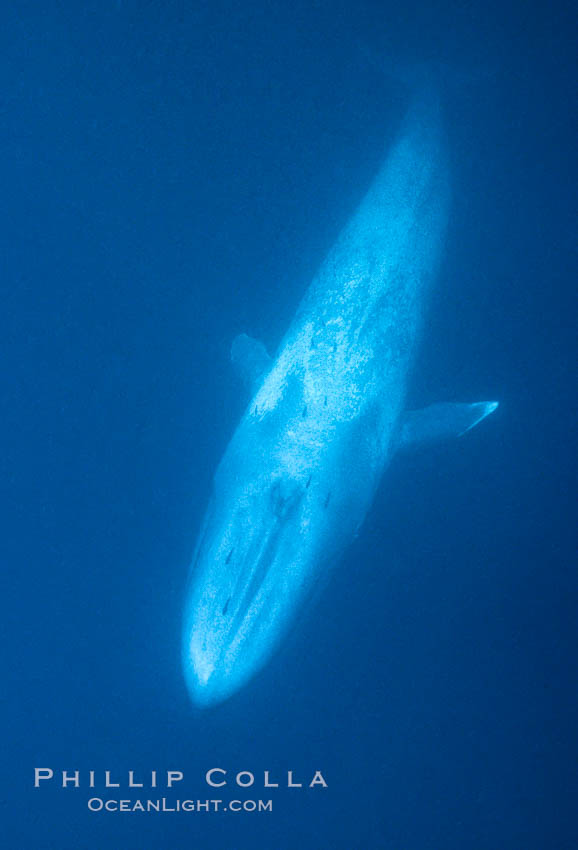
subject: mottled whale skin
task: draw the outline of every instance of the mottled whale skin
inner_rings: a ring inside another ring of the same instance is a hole
[[[414,98],[398,136],[367,193],[310,286],[273,360],[268,360],[264,347],[243,335],[233,343],[233,358],[254,382],[251,400],[216,471],[211,499],[196,548],[186,600],[183,633],[183,667],[193,701],[203,706],[220,702],[238,690],[265,664],[297,613],[355,535],[367,513],[387,462],[400,446],[463,433],[495,409],[498,403],[440,404],[408,416],[404,412],[408,373],[416,350],[427,293],[435,280],[446,231],[450,196],[446,148],[436,87],[425,85]]]

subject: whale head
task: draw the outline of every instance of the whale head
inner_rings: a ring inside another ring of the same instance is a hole
[[[183,659],[186,682],[194,703],[205,706],[220,702],[237,690],[268,660],[308,587],[319,540],[319,531],[313,540],[310,530],[312,512],[322,510],[321,496],[308,478],[267,473],[253,477],[241,490],[236,486],[237,476],[218,474],[194,559],[183,632]]]

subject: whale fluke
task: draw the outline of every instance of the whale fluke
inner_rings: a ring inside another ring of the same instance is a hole
[[[407,449],[424,444],[436,442],[446,439],[461,436],[479,423],[487,416],[496,410],[499,402],[489,401],[469,404],[465,403],[437,403],[422,409],[406,412],[403,418],[400,429],[398,447],[402,449]]]

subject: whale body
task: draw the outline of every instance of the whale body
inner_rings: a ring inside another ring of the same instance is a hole
[[[362,524],[388,461],[399,449],[466,432],[496,408],[497,402],[466,404],[440,403],[419,411],[404,411],[408,377],[419,339],[427,293],[435,280],[445,237],[450,197],[448,168],[438,92],[434,85],[424,85],[413,99],[399,133],[364,199],[342,232],[305,295],[274,359],[270,358],[262,344],[243,334],[234,340],[231,355],[250,390],[250,402],[215,473],[211,498],[197,543],[187,592],[183,631],[183,667],[191,697],[203,707],[224,700],[246,683],[268,660],[299,611],[337,561]]]

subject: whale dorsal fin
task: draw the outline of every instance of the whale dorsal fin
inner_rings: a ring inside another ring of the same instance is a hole
[[[244,383],[249,389],[254,390],[271,366],[272,360],[262,342],[243,333],[236,336],[233,340],[231,348],[231,360],[241,377]]]
[[[461,403],[438,403],[418,410],[408,411],[403,415],[401,422],[398,441],[398,448],[403,449],[412,448],[419,445],[441,441],[449,438],[461,436],[480,422],[498,407],[498,402],[478,402],[473,404]]]

